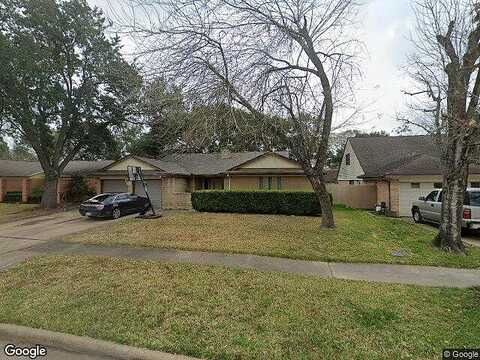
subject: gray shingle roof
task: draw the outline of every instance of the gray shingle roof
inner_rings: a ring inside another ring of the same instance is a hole
[[[235,153],[210,153],[206,154],[198,153],[174,154],[163,157],[161,160],[169,162],[174,162],[181,165],[185,169],[194,175],[215,175],[224,173],[232,168],[254,159],[266,153],[264,152],[239,152]],[[279,153],[280,155],[285,156],[285,153]]]
[[[35,161],[24,161],[4,160],[0,160],[0,176],[9,177],[22,177],[31,176],[43,172],[42,168],[39,162]],[[65,175],[85,175],[92,172],[97,171],[107,166],[113,162],[109,160],[104,160],[102,161],[71,161],[66,167],[63,173]]]
[[[190,175],[190,172],[188,171],[184,168],[178,163],[169,161],[160,160],[136,156],[136,158],[137,158],[145,162],[166,172],[166,173],[180,175]]]
[[[31,161],[24,161],[4,160],[0,160],[0,176],[11,177],[21,177],[30,176],[37,173],[42,172],[42,169],[39,162]]]
[[[422,135],[418,136],[401,136],[379,137],[349,138],[349,140],[360,163],[365,173],[364,177],[369,178],[380,177],[386,175],[437,175],[441,174],[440,151],[438,147],[431,136]],[[479,167],[471,167],[470,173],[479,173]]]

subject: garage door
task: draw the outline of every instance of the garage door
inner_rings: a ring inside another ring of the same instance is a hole
[[[128,192],[128,188],[124,180],[102,180],[102,192],[120,192],[118,193]]]
[[[427,182],[417,183],[400,183],[399,205],[400,209],[400,216],[411,216],[411,211],[412,203],[422,196],[427,196],[430,192],[434,190],[434,183]]]
[[[161,207],[162,196],[161,191],[161,180],[146,180],[146,182],[150,198],[153,204],[156,209],[160,209]],[[146,196],[145,193],[143,186],[141,182],[137,181],[135,184],[135,193],[141,196]]]

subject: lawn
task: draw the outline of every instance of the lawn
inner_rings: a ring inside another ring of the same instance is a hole
[[[480,313],[480,289],[466,290],[379,284],[338,280],[325,280],[294,275],[229,269],[221,267],[164,264],[145,261],[131,261],[108,258],[64,256],[37,258],[0,274],[0,322],[46,329],[107,340],[129,345],[210,359],[439,359],[442,348],[463,347],[478,348]]]
[[[20,217],[24,218],[26,216],[30,216],[34,214],[39,210],[39,206],[36,204],[24,204],[4,203],[0,203],[0,223],[8,222],[9,221],[16,220]]]
[[[137,246],[235,253],[244,253],[288,258],[337,262],[383,263],[410,264],[469,268],[480,268],[480,249],[469,247],[469,256],[460,256],[443,252],[432,247],[430,243],[435,234],[434,230],[400,220],[377,216],[364,211],[337,208],[335,212],[337,230],[320,230],[320,217],[301,217],[274,215],[227,214],[185,212],[169,213],[163,218],[151,220],[128,219],[102,230],[97,229],[68,237],[67,241],[91,244]],[[407,256],[397,257],[391,254],[400,250]]]

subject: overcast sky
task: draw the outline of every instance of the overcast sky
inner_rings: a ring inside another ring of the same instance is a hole
[[[407,89],[407,79],[401,75],[400,68],[405,62],[405,56],[409,51],[409,44],[408,37],[413,25],[413,17],[410,0],[365,0],[366,4],[363,7],[360,21],[362,30],[360,36],[364,42],[368,51],[367,58],[362,67],[363,75],[363,81],[357,96],[362,104],[369,104],[369,111],[365,111],[364,120],[357,128],[392,131],[400,125],[395,119],[396,113],[402,110],[405,98],[401,93],[401,89]],[[91,4],[102,8],[108,17],[110,9],[109,0],[88,0]],[[110,0],[111,4],[115,5],[115,0]],[[126,46],[127,51],[130,46]]]

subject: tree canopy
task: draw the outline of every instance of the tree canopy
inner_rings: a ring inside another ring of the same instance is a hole
[[[131,107],[135,102],[137,89],[141,80],[135,68],[121,56],[119,37],[107,37],[108,24],[99,8],[90,8],[85,0],[0,0],[0,106],[0,121],[12,136],[20,138],[33,148],[45,173],[45,190],[42,205],[49,207],[56,206],[56,183],[65,166],[82,151],[102,140],[102,135],[109,134],[113,128],[125,122],[133,111]]]

